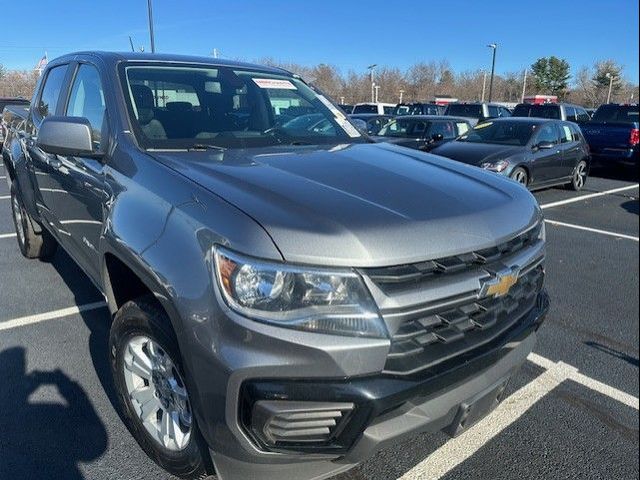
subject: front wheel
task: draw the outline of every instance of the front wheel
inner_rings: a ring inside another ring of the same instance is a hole
[[[110,333],[109,346],[112,373],[124,419],[129,430],[146,453],[158,464],[173,475],[189,479],[203,478],[207,476],[205,460],[206,447],[195,422],[177,344],[167,316],[151,296],[124,303],[116,314]]]
[[[570,189],[576,191],[580,191],[584,186],[586,182],[588,174],[588,168],[587,163],[582,159],[576,166],[573,173],[572,179],[569,185]]]
[[[511,174],[511,178],[518,183],[526,187],[527,186],[529,181],[527,172],[524,168],[520,167],[516,167]]]

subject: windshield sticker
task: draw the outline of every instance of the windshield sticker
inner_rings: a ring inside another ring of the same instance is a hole
[[[347,134],[348,135],[353,138],[356,138],[361,136],[361,134],[346,118],[342,117],[343,118],[335,117],[336,121]]]
[[[275,79],[261,78],[251,78],[257,86],[264,89],[278,89],[293,90],[297,90],[296,86],[288,80]]]
[[[332,104],[327,98],[322,95],[317,95],[317,97],[332,113],[336,118],[342,118],[342,119],[346,118],[345,114],[339,109]]]

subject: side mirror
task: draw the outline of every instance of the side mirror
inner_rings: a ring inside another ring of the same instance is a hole
[[[555,144],[553,142],[543,141],[544,142],[540,142],[534,146],[534,149],[539,150],[543,150],[550,149],[554,148]]]
[[[433,142],[435,142],[442,141],[444,137],[443,136],[442,134],[433,134],[431,138]]]
[[[44,119],[39,129],[36,143],[38,147],[47,153],[68,156],[74,156],[97,157],[102,155],[94,149],[92,138],[92,130],[88,119],[81,117],[72,117],[52,116]]]

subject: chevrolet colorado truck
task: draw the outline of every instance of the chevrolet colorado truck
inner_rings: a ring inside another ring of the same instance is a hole
[[[61,246],[105,296],[111,315],[110,365],[125,424],[147,454],[170,473],[189,479],[216,472],[221,480],[324,479],[355,466],[378,450],[421,432],[444,430],[454,436],[469,428],[502,400],[507,382],[533,349],[537,332],[549,307],[544,286],[545,231],[540,208],[525,187],[497,175],[432,155],[370,140],[356,129],[340,109],[297,76],[280,69],[206,58],[132,53],[83,52],[59,57],[46,66],[22,128],[10,128],[3,151],[19,249],[28,258],[48,257]],[[321,122],[290,122],[295,116],[319,114]]]

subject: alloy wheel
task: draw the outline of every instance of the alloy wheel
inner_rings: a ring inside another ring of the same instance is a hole
[[[175,364],[166,351],[157,343],[147,336],[134,336],[128,342],[124,351],[123,371],[129,400],[145,429],[155,441],[168,450],[176,451],[183,450],[188,445],[192,431],[192,413],[186,387]]]
[[[574,184],[577,189],[581,189],[584,185],[586,181],[587,173],[587,167],[584,162],[580,162],[576,167],[574,174]]]
[[[23,244],[25,243],[25,239],[24,224],[23,225],[24,218],[22,212],[21,206],[18,199],[17,195],[13,195],[12,204],[12,208],[16,226],[16,231],[20,243]]]
[[[527,182],[527,176],[525,171],[523,170],[517,170],[514,174],[513,179],[517,182],[521,184],[526,186]]]

